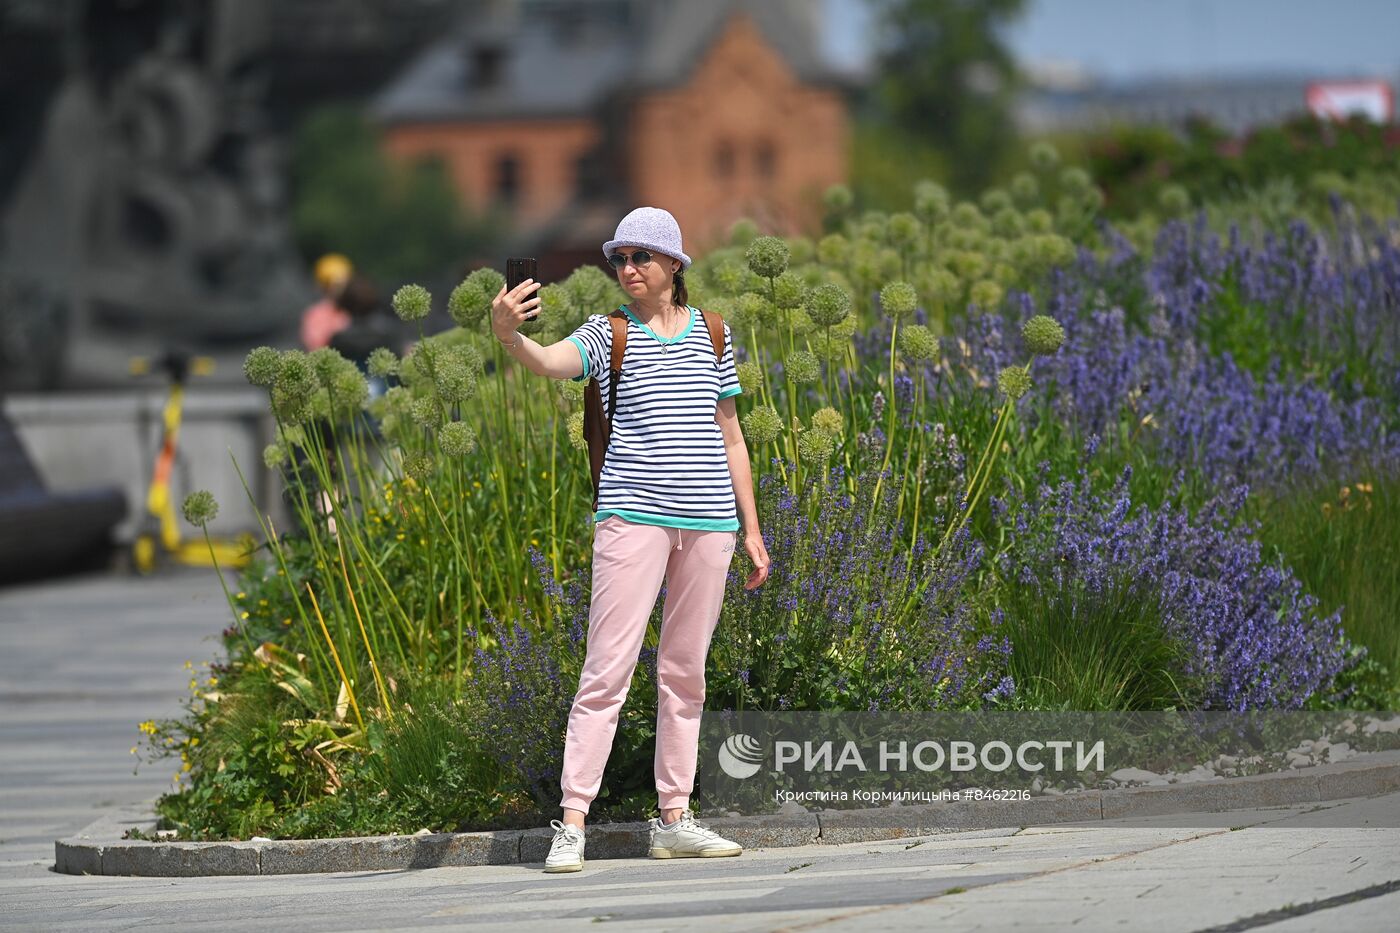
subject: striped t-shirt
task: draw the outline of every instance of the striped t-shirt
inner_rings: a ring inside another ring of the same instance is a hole
[[[736,503],[720,426],[715,422],[717,400],[740,394],[729,325],[724,323],[724,353],[718,361],[701,313],[689,305],[690,321],[674,338],[662,338],[636,318],[626,305],[621,306],[627,317],[627,339],[617,391],[617,410],[600,478],[596,523],[613,514],[631,522],[703,530],[739,530]],[[608,405],[612,333],[608,314],[593,314],[567,338],[578,347],[585,369],[573,382],[598,377],[605,413]]]

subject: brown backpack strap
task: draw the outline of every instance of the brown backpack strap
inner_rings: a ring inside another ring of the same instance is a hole
[[[723,359],[724,345],[723,319],[721,314],[712,311],[701,309],[701,313],[705,321],[717,360]]]
[[[585,388],[585,437],[588,447],[591,477],[593,486],[592,511],[597,512],[602,468],[611,434],[612,416],[616,406],[616,390],[619,379],[626,341],[627,323],[626,315],[620,309],[610,313],[611,341],[609,365],[610,375],[609,396],[606,415],[603,408],[598,377],[600,370],[590,377]]]
[[[607,436],[610,438],[616,403],[617,386],[621,372],[627,337],[627,317],[620,309],[612,312],[609,317],[612,333],[610,360],[609,400],[607,422]]]
[[[612,328],[612,334],[610,368],[614,372],[621,372],[623,356],[625,351],[627,328],[627,319],[625,313],[619,309],[613,311],[609,316],[609,321]]]

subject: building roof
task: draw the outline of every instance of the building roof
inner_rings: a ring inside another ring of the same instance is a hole
[[[478,8],[453,34],[429,46],[373,100],[370,111],[384,123],[592,116],[610,88],[628,82],[661,89],[685,83],[705,51],[714,43],[731,13],[742,11],[752,16],[761,32],[805,84],[850,84],[851,77],[835,69],[822,55],[816,5],[807,0],[509,0],[500,0],[484,14]],[[491,72],[495,80],[479,80]],[[491,49],[499,50],[493,65]]]

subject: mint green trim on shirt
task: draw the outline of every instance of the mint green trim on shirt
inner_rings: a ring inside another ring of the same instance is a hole
[[[660,337],[646,325],[638,320],[625,304],[620,307],[631,320],[635,324],[648,335],[662,344],[673,344],[681,341],[692,331],[695,320],[695,309],[691,306],[687,306],[690,315],[686,327],[676,336],[668,339]]]
[[[738,531],[740,526],[737,518],[729,520],[697,519],[667,516],[624,510],[609,509],[595,512],[595,523],[615,515],[627,521],[644,524],[697,530]]]
[[[569,336],[565,338],[572,342],[578,349],[582,359],[583,365],[583,371],[581,375],[576,377],[571,377],[571,381],[586,381],[589,375],[589,363],[587,353],[582,343],[576,337]]]
[[[720,400],[741,394],[742,390],[741,387],[735,386],[720,394],[716,400]]]

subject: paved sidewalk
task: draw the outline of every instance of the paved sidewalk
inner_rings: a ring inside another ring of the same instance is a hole
[[[190,571],[158,582],[95,578],[0,591],[0,875],[0,929],[217,928],[221,930],[371,930],[469,926],[473,929],[598,929],[596,923],[633,930],[915,930],[940,924],[956,930],[1340,930],[1390,930],[1400,907],[1400,794],[1287,808],[1232,812],[1211,820],[1167,817],[974,832],[881,842],[749,850],[740,858],[678,861],[594,860],[578,874],[544,875],[537,864],[282,876],[175,879],[67,876],[51,872],[54,839],[78,831],[112,806],[149,800],[164,789],[174,769],[147,765],[133,778],[130,750],[139,720],[177,714],[189,677],[182,664],[210,659],[228,611],[213,572]]]

